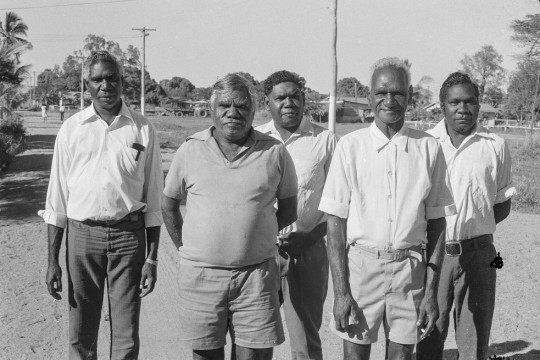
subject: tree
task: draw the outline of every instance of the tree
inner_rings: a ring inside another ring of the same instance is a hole
[[[190,98],[190,94],[196,87],[187,79],[180,77],[176,76],[168,80],[168,79],[160,81],[159,85],[161,86],[167,95],[172,98],[177,98],[181,100],[186,100]]]
[[[488,87],[484,94],[484,102],[485,102],[496,108],[500,106],[502,104],[505,97],[505,92],[504,94],[503,90],[498,87]]]
[[[191,93],[192,99],[197,101],[202,100],[209,100],[211,95],[212,89],[212,87],[205,87],[201,88],[195,88]]]
[[[19,85],[28,74],[29,65],[21,65],[16,55],[21,53],[21,49],[26,47],[26,45],[17,43],[13,44],[9,44],[3,41],[0,45],[0,83],[5,83]]]
[[[540,97],[537,91],[538,77],[540,74],[540,60],[526,59],[519,63],[516,71],[511,74],[509,83],[507,100],[503,103],[506,112],[516,117],[522,123],[526,116],[530,114],[530,119],[535,119],[535,113],[539,110],[540,104]],[[534,106],[534,112],[532,110]]]
[[[0,20],[0,39],[2,43],[6,43],[8,45],[15,45],[17,44],[22,45],[17,53],[14,54],[15,57],[18,63],[19,62],[20,54],[25,51],[32,49],[32,44],[25,39],[27,35],[28,27],[16,13],[12,12],[7,12],[3,24]]]
[[[499,87],[504,79],[505,71],[501,66],[503,58],[501,54],[498,53],[492,45],[484,45],[480,50],[472,56],[466,55],[464,57],[460,62],[463,67],[463,71],[471,77],[479,86],[479,98],[482,103],[486,88],[490,86],[495,87]]]
[[[418,108],[422,108],[430,104],[432,100],[433,93],[427,86],[434,81],[432,77],[428,75],[424,75],[417,84],[413,86],[413,93],[411,101],[412,108],[416,109]],[[419,112],[420,116],[425,113]]]
[[[350,97],[355,97],[355,83],[356,85],[356,97],[367,97],[369,94],[369,87],[362,84],[359,80],[354,77],[349,77],[345,78],[339,80],[337,84],[337,96]]]
[[[524,57],[540,59],[540,14],[530,14],[526,16],[524,20],[513,20],[510,26],[514,33],[511,39],[519,44],[518,46],[525,48],[525,52]]]

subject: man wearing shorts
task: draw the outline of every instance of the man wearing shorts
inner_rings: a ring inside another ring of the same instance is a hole
[[[343,339],[345,359],[369,359],[371,344],[376,342],[381,322],[387,339],[387,359],[411,359],[415,343],[430,333],[438,316],[436,296],[439,272],[443,255],[445,216],[455,213],[443,152],[437,141],[423,132],[404,126],[404,116],[412,95],[408,62],[395,58],[385,58],[376,62],[372,68],[370,102],[375,114],[375,121],[370,127],[353,132],[345,136],[338,142],[323,193],[319,209],[329,214],[328,223],[328,251],[334,289],[334,303],[331,330]],[[424,242],[427,249],[427,262],[421,250]]]
[[[191,344],[194,359],[224,359],[224,347],[228,331],[233,342],[231,358],[236,359],[272,359],[273,347],[285,341],[280,313],[278,294],[280,278],[275,258],[277,254],[276,238],[278,230],[296,221],[297,181],[293,161],[282,143],[253,129],[252,124],[256,105],[252,85],[244,78],[235,74],[229,74],[214,83],[210,100],[214,126],[188,137],[176,153],[167,176],[163,199],[163,215],[167,229],[181,256],[178,305],[181,309],[181,339]],[[185,223],[180,213],[179,206],[182,199],[186,200]]]

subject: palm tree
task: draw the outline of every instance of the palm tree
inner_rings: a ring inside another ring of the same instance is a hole
[[[424,75],[420,80],[413,88],[412,105],[414,108],[421,107],[429,105],[432,99],[433,93],[427,86],[434,81],[432,77],[428,75]]]
[[[28,74],[28,71],[31,65],[20,65],[16,57],[16,54],[20,54],[26,46],[26,44],[17,43],[15,44],[9,44],[4,42],[0,44],[0,83],[8,83],[17,85],[21,83]]]
[[[19,44],[24,46],[20,47],[20,52],[14,54],[18,63],[20,54],[26,50],[32,49],[32,44],[23,37],[27,37],[27,33],[28,27],[16,13],[12,12],[7,12],[5,16],[5,21],[2,23],[0,20],[0,40],[3,44],[12,45]]]

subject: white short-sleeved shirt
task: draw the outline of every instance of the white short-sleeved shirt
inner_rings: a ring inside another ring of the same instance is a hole
[[[80,221],[87,220],[96,220],[101,221],[118,220],[130,213],[143,209],[146,227],[160,226],[163,222],[161,210],[161,194],[163,190],[163,175],[158,137],[153,125],[142,115],[130,109],[123,103],[120,112],[109,126],[96,112],[93,105],[75,114],[62,124],[56,139],[45,208],[38,213],[46,223],[64,228],[68,218]]]
[[[480,125],[466,138],[456,150],[446,130],[446,123],[444,119],[428,132],[440,142],[446,159],[456,206],[457,214],[447,218],[447,227],[446,236],[447,240],[465,240],[481,235],[494,233],[496,226],[493,209],[494,205],[506,201],[516,194],[516,190],[512,182],[510,153],[506,143],[501,137],[488,131]]]
[[[249,138],[234,159],[230,161],[224,156],[212,134],[213,126],[211,128],[188,137],[175,154],[165,184],[164,194],[168,197],[176,199],[186,199],[186,212],[182,232],[183,245],[179,250],[182,257],[197,262],[202,266],[239,267],[257,264],[277,255],[276,238],[278,231],[275,203],[277,199],[288,198],[297,195],[297,181],[293,161],[282,143],[271,137],[252,130]]]
[[[424,132],[404,127],[389,140],[374,124],[368,128],[358,130],[341,138],[335,151],[319,209],[325,212],[347,220],[347,239],[350,244],[357,244],[377,249],[405,249],[427,242],[426,234],[427,220],[439,218],[455,214],[452,194],[443,153],[439,143],[432,137]]]
[[[337,141],[337,137],[331,132],[319,126],[312,124],[306,117],[296,131],[284,142],[272,121],[255,128],[260,132],[271,136],[282,142],[293,159],[298,179],[298,195],[297,218],[296,222],[280,231],[281,235],[296,231],[307,233],[326,220],[326,214],[318,209],[323,189]]]

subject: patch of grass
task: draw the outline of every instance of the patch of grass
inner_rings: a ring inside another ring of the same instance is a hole
[[[525,137],[519,144],[514,144],[511,147],[511,153],[513,157],[513,178],[517,193],[513,200],[513,209],[522,212],[536,214],[540,214],[540,133],[536,133]]]

